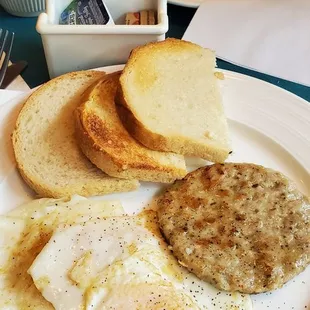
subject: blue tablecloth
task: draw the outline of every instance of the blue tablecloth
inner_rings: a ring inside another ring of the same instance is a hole
[[[20,18],[9,15],[0,8],[0,27],[15,32],[16,35],[11,58],[13,62],[19,60],[26,60],[29,65],[26,71],[24,72],[23,77],[30,87],[34,87],[45,82],[49,79],[44,53],[40,35],[35,31],[36,18]],[[266,81],[283,88],[309,101],[310,101],[310,88],[305,86],[274,77],[270,76],[240,67],[218,59],[218,67],[224,69],[234,71],[255,77]],[[183,35],[187,27],[195,12],[195,9],[180,7],[168,4],[169,26],[168,37],[181,38]]]

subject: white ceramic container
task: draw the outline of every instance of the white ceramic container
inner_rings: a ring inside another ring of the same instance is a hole
[[[67,72],[93,68],[115,64],[120,64],[125,63],[132,49],[147,42],[163,40],[168,29],[167,0],[105,0],[105,3],[116,25],[58,25],[60,13],[67,7],[71,0],[46,0],[46,13],[43,13],[39,16],[36,29],[41,35],[50,77],[52,78]],[[129,12],[135,12],[149,9],[157,10],[158,23],[155,25],[125,25],[125,15]]]

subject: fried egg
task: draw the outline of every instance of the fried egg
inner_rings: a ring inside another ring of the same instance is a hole
[[[82,223],[76,225],[60,227],[54,234],[30,267],[29,272],[35,284],[42,294],[57,310],[94,309],[151,309],[252,309],[250,296],[237,293],[230,294],[219,291],[209,284],[198,279],[179,264],[173,256],[161,236],[157,226],[156,212],[149,211],[139,216],[130,216],[112,217],[101,220]]]
[[[125,259],[117,261],[106,268],[95,278],[91,285],[87,290],[85,296],[85,306],[87,310],[112,309],[195,309],[200,309],[190,294],[187,293],[175,280],[167,276],[166,271],[169,267],[165,271],[162,267],[166,265],[166,256],[156,244],[155,246],[148,246],[144,247]]]
[[[132,243],[135,248],[140,248],[148,244],[156,245],[158,241],[149,230],[144,227],[146,220],[141,217],[123,217],[110,217],[102,220],[90,221],[69,227],[62,227],[56,232],[45,247],[37,257],[29,270],[35,284],[45,298],[52,303],[55,309],[83,309],[85,289],[91,285],[98,272],[109,266],[117,260],[123,260],[132,254]]]
[[[116,309],[230,309],[252,309],[252,303],[249,295],[245,295],[237,293],[228,293],[220,291],[211,285],[198,279],[195,275],[189,272],[178,263],[166,246],[161,243],[154,246],[149,246],[144,247],[125,260],[119,261],[107,268],[97,276],[87,292],[85,297],[87,310]]]
[[[10,253],[12,249],[21,236],[23,231],[25,227],[25,221],[22,219],[12,217],[8,216],[0,216],[0,229],[1,233],[0,238],[0,272],[2,276],[6,264],[10,257]]]
[[[0,252],[1,256],[0,261],[0,309],[6,310],[21,309],[30,309],[43,310],[54,309],[54,307],[46,300],[35,286],[31,277],[27,272],[33,261],[48,241],[57,227],[64,224],[68,226],[94,219],[101,219],[107,216],[114,215],[124,215],[123,207],[117,202],[91,201],[78,196],[67,202],[63,200],[45,199],[36,200],[12,211],[6,216],[0,216],[0,223],[1,234],[0,241]]]

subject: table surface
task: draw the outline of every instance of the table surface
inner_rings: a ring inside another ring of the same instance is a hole
[[[44,52],[40,36],[36,31],[35,28],[37,18],[21,18],[12,16],[8,14],[0,7],[0,27],[15,32],[15,39],[13,47],[11,61],[25,60],[29,63],[28,67],[22,75],[27,84],[32,88],[41,84],[49,80],[48,72],[45,59]],[[237,66],[227,62],[218,59],[217,63],[219,68],[225,69],[241,73],[261,79],[283,88],[309,101],[310,101],[310,88],[305,86],[257,72]],[[195,13],[196,9],[177,6],[168,4],[169,26],[167,37],[181,38]]]

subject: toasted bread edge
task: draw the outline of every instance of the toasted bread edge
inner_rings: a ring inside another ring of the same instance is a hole
[[[19,173],[25,182],[39,197],[56,198],[68,198],[74,194],[78,194],[86,197],[96,195],[107,194],[117,192],[129,191],[137,189],[139,186],[139,182],[132,180],[112,180],[111,185],[109,180],[107,180],[107,185],[99,188],[95,180],[91,186],[79,186],[65,190],[63,187],[58,187],[56,186],[47,188],[33,175],[28,171],[20,157],[20,146],[19,141],[21,135],[19,125],[23,118],[34,103],[37,97],[48,88],[51,86],[50,82],[47,82],[29,96],[23,105],[20,111],[16,121],[15,127],[12,133],[11,138],[15,162]],[[53,82],[72,76],[73,78],[78,74],[82,72],[79,71],[62,75],[52,80]],[[93,74],[98,75],[98,80],[103,76],[104,72],[91,70],[87,71],[81,71],[87,74]]]
[[[172,152],[183,155],[188,156],[200,157],[206,160],[216,163],[224,162],[228,157],[231,150],[223,148],[223,149],[213,147],[210,145],[203,145],[188,138],[179,136],[165,137],[159,134],[153,132],[143,125],[129,108],[125,98],[126,98],[121,88],[119,88],[116,98],[117,107],[122,115],[122,122],[130,134],[141,143],[150,149],[159,151]]]
[[[85,92],[85,96],[82,100],[83,102],[75,111],[75,115],[76,137],[81,150],[88,159],[100,169],[107,174],[114,177],[128,179],[137,179],[143,181],[150,181],[155,182],[170,183],[185,176],[187,172],[186,169],[171,167],[170,171],[163,171],[153,168],[150,164],[149,169],[139,169],[139,167],[129,166],[125,163],[115,161],[104,149],[100,147],[88,132],[87,125],[84,121],[83,114],[85,107],[85,101],[87,97],[91,95],[93,86],[88,92]],[[103,80],[109,76],[108,75],[95,85],[103,82]],[[141,166],[145,166],[145,163],[141,163]]]

